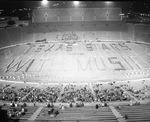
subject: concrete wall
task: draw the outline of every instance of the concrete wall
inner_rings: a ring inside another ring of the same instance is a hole
[[[87,8],[89,9],[85,8],[62,8],[60,9],[34,9],[33,12],[33,22],[58,22],[67,21],[65,22],[72,21],[120,21],[121,19],[121,15],[120,17],[121,12],[121,8]]]
[[[134,24],[128,24],[120,22],[117,23],[112,21],[112,22],[85,22],[73,22],[67,23],[63,22],[59,23],[43,23],[42,25],[38,24],[33,24],[28,27],[21,27],[2,29],[0,31],[0,47],[3,47],[15,44],[33,42],[40,39],[47,39],[47,41],[62,41],[63,34],[64,35],[70,33],[75,33],[78,37],[78,41],[88,41],[107,40],[113,40],[111,41],[118,40],[116,41],[121,40],[119,41],[126,40],[133,41],[150,42],[150,25],[138,24],[132,25]]]

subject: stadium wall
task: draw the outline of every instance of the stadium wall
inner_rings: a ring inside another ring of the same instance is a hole
[[[6,28],[0,29],[0,47],[4,47],[6,46],[19,44],[23,43],[34,42],[37,40],[43,39],[47,39],[47,41],[61,41],[62,37],[64,34],[72,32],[79,36],[79,41],[84,41],[88,40],[93,41],[104,40],[115,41],[113,40],[128,41],[138,41],[150,43],[150,25],[142,24],[127,24],[123,22],[113,22],[115,21],[108,22],[102,21],[104,22],[72,22],[68,23],[63,22],[59,23],[43,23],[41,24],[35,23],[31,25],[22,27],[16,27]]]
[[[32,22],[38,23],[53,22],[59,22],[82,21],[119,21],[121,20],[121,16],[119,15],[123,12],[121,12],[121,8],[70,8],[52,9],[48,9],[42,8],[44,9],[34,9],[32,12]]]

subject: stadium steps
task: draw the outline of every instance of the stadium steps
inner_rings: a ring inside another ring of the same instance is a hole
[[[35,121],[47,120],[52,121],[63,121],[61,122],[67,121],[65,122],[72,121],[70,122],[75,121],[83,121],[81,122],[91,121],[95,122],[96,121],[109,122],[107,121],[112,122],[117,122],[117,120],[115,116],[113,114],[110,108],[108,107],[102,107],[98,109],[96,109],[92,107],[84,107],[80,108],[67,108],[63,110],[59,110],[59,114],[55,117],[50,117],[48,114],[48,112],[49,108],[43,108],[41,112],[38,117],[37,117]],[[43,114],[45,116],[40,116]]]
[[[15,120],[17,119],[10,119],[12,120],[8,120],[8,122],[26,122],[26,120],[19,119]]]
[[[109,106],[111,110],[115,116],[117,118],[118,122],[126,122],[126,121],[123,117],[113,106]]]
[[[128,115],[128,117],[127,122],[142,122],[147,121],[145,122],[150,122],[150,105],[139,105],[131,106],[127,106],[123,105],[125,106],[121,106],[121,109],[118,109],[118,110],[122,116]]]
[[[39,114],[43,107],[39,107],[28,120],[29,121],[34,121],[36,118],[38,114]]]
[[[32,115],[35,111],[36,111],[37,107],[25,107],[27,110],[26,114],[19,117],[19,119],[14,118],[7,120],[10,122],[26,122]],[[10,106],[3,106],[2,109],[5,110],[9,110]],[[21,109],[19,106],[18,107],[14,107],[19,110],[20,109]]]

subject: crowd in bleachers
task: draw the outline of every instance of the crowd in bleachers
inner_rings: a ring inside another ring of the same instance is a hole
[[[67,33],[62,35],[62,39],[60,39],[64,41],[65,39],[65,41],[70,40],[68,41],[73,40],[78,40],[78,38],[79,38],[77,34],[73,32],[69,32],[71,33]]]
[[[9,109],[8,107],[7,113],[9,118],[15,118],[13,117],[18,118],[22,115],[26,115],[24,114],[28,111],[27,110],[26,108],[22,106],[20,107],[16,107],[14,103],[12,105],[11,104]]]
[[[150,87],[146,85],[143,89],[138,90],[134,90],[134,88],[133,87],[129,87],[127,84],[125,85],[120,86],[112,85],[103,86],[103,84],[92,84],[92,86],[91,88],[89,84],[84,85],[70,84],[66,85],[58,85],[42,87],[42,88],[27,86],[19,88],[17,86],[13,85],[8,85],[0,86],[0,100],[3,101],[10,102],[12,101],[17,103],[17,102],[42,103],[50,102],[54,103],[58,102],[67,103],[88,102],[102,102],[128,101],[132,100],[130,96],[124,92],[127,91],[131,91],[129,92],[134,93],[135,97],[139,97],[138,94],[139,93],[140,93],[144,96],[141,96],[142,98],[146,98],[144,94],[148,93],[145,91],[148,89],[150,89]],[[122,88],[123,86],[124,88],[124,89]]]
[[[123,85],[115,84],[115,82],[111,83],[107,83],[87,84],[67,84],[60,85],[62,84],[56,85],[51,85],[47,86],[43,85],[34,87],[32,86],[28,86],[27,84],[23,87],[17,86],[10,84],[5,84],[7,85],[0,84],[0,103],[1,103],[0,107],[2,107],[7,110],[7,115],[9,119],[14,119],[26,116],[28,116],[28,109],[25,108],[29,105],[26,103],[34,103],[32,104],[36,107],[36,103],[45,103],[47,109],[43,109],[48,113],[40,113],[45,116],[56,117],[60,112],[62,110],[66,109],[66,107],[67,106],[62,103],[68,103],[68,107],[67,108],[78,107],[85,107],[84,103],[89,102],[89,103],[94,102],[92,103],[96,102],[95,107],[95,109],[98,109],[102,107],[107,107],[109,102],[124,101],[130,101],[129,106],[133,105],[131,97],[127,94],[125,93],[124,89],[131,92],[131,91],[138,94],[139,92],[143,92],[144,93],[146,89],[150,89],[150,88],[147,84],[143,89],[143,91],[138,91],[134,90],[134,88],[124,84]],[[59,108],[55,109],[55,104],[52,104],[57,102],[61,102],[59,104]],[[140,102],[136,102],[135,105],[140,105]],[[121,109],[120,105],[119,107],[118,105],[117,109]],[[31,114],[36,110],[36,109],[35,109]],[[6,103],[9,102],[9,105]]]
[[[101,85],[103,84],[95,84],[93,88],[95,88],[92,90],[94,90],[96,97],[96,101],[108,102],[113,101],[129,101],[131,99],[129,95],[125,94],[123,90],[118,87],[113,87],[109,89],[110,88],[106,88],[102,89]]]
[[[147,94],[148,90],[150,90],[150,86],[148,85],[144,85],[142,86],[141,84],[141,88],[137,89],[129,84],[122,84],[121,87],[122,87],[127,91],[128,91],[135,97],[140,100],[150,99],[150,95]]]
[[[75,85],[70,84],[65,86],[63,91],[61,95],[61,97],[59,101],[64,102],[72,102],[79,101],[86,102],[90,102],[94,101],[94,97],[90,89],[89,90],[86,86],[78,87]]]
[[[24,88],[18,88],[11,86],[7,85],[5,86],[0,88],[0,100],[9,101],[13,101],[17,102],[21,101],[23,97],[27,95],[33,88],[34,87],[28,87],[28,86]]]
[[[57,99],[59,94],[60,94],[60,88],[58,87],[46,87],[45,89],[35,88],[28,94],[28,97],[27,95],[23,101],[26,102],[40,102],[41,103],[49,101],[54,102],[56,102]]]
[[[11,122],[9,121],[14,122],[14,121],[16,122],[18,120],[22,120],[20,119],[26,120],[36,111],[38,107],[30,106],[29,106],[25,103],[21,103],[19,104],[15,102],[10,102],[10,104],[1,104],[0,107],[0,120],[4,122]]]

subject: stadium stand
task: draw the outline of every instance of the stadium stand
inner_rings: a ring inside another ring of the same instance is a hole
[[[96,20],[99,21],[101,21],[108,20],[107,15],[107,8],[102,8],[98,9],[100,8],[96,9],[95,7],[94,11]]]
[[[61,41],[63,34],[61,31],[64,31],[62,30],[66,29],[66,34],[71,30],[72,32],[72,29],[67,29],[69,28],[67,24],[65,25],[67,26],[62,26],[60,23],[59,26],[56,26],[57,23],[56,23],[52,25],[44,24],[34,24],[30,27],[19,27],[15,28],[1,29],[0,33],[1,37],[1,39],[0,46],[3,47],[16,44],[32,42],[35,42],[36,40],[47,39],[48,42],[53,41]],[[80,31],[74,31],[79,38],[78,37],[78,41],[83,41],[87,40],[88,41],[107,40],[120,40],[124,41],[133,40],[133,37],[136,42],[136,39],[138,38],[134,38],[137,34],[138,30],[138,29],[143,31],[146,33],[148,33],[148,27],[146,27],[143,29],[139,29],[139,27],[135,27],[138,25],[127,24],[127,28],[126,30],[122,30],[122,27],[119,26],[114,29],[111,31],[106,31],[112,28],[114,28],[114,26],[110,26],[114,24],[114,22],[109,23],[108,27],[107,24],[102,22],[101,21],[99,25],[98,22],[92,23],[94,24],[84,23],[84,24],[79,22],[78,24],[76,23],[72,23],[70,26],[75,29],[80,30]],[[142,54],[144,51],[146,49],[143,49],[143,52],[140,53],[141,50],[135,49],[136,52],[138,52],[138,54]],[[146,59],[149,63],[148,55],[140,55],[146,58],[143,59]],[[135,35],[132,35],[132,34],[135,30]],[[95,26],[96,31],[93,31],[94,29]],[[57,32],[58,29],[61,32]],[[90,31],[85,31],[89,29]],[[134,31],[131,29],[135,29]],[[84,31],[83,33],[82,31],[83,29]],[[134,48],[132,45],[130,46]],[[144,36],[143,41],[145,38]],[[84,26],[87,25],[89,26]],[[105,28],[107,27],[108,29]]]
[[[91,23],[92,22],[87,21],[83,22],[81,21],[78,21],[74,22],[69,22],[71,23],[63,22],[59,22],[59,25],[58,22],[49,23],[45,24],[47,23],[40,23],[42,24],[36,23],[30,23],[29,32],[34,33],[49,32],[50,34],[50,32],[69,31],[76,31],[74,32],[83,31],[101,31],[99,32],[104,31],[117,31],[122,32],[127,31],[126,23],[125,22],[115,21],[102,21],[98,22],[100,21],[95,21]]]
[[[145,81],[144,83],[141,79],[141,81],[135,81],[129,82],[131,81],[127,82],[124,82],[120,83],[121,87],[123,87],[125,90],[131,92],[129,93],[138,99],[141,100],[149,100],[150,98],[149,94],[150,96],[150,90],[148,89],[150,89],[149,85],[145,84]],[[137,84],[135,87],[135,82]]]
[[[14,44],[11,42],[11,38],[9,36],[7,29],[1,29],[0,32],[0,38],[1,36],[0,43],[0,47],[5,47],[6,46]]]
[[[11,41],[14,45],[16,44],[20,44],[22,40],[21,41],[22,35],[21,36],[22,32],[21,32],[20,28],[9,28],[11,29],[7,29],[8,35]]]
[[[39,9],[41,10],[36,9],[34,10],[33,11],[33,20],[31,21],[39,23],[40,22],[46,22],[46,18],[47,14],[46,9]]]
[[[119,8],[113,8],[111,9],[110,7],[108,10],[107,8],[108,20],[109,21],[120,21],[121,19],[121,15],[120,17],[121,11],[121,9]]]
[[[84,21],[94,21],[95,20],[95,16],[94,9],[90,8],[86,9],[87,8],[83,9],[83,17]]]
[[[60,93],[61,87],[59,86],[52,86],[54,87],[50,86],[52,87],[47,87],[43,89],[41,88],[36,88],[32,89],[32,92],[22,100],[25,102],[35,102],[44,103],[48,101],[52,102],[56,102],[57,99]]]
[[[70,9],[60,9],[59,12],[59,21],[71,21],[71,16],[69,10]]]
[[[140,25],[136,24],[134,26],[134,36],[135,34],[134,40],[137,41],[141,41],[145,40],[145,42],[149,42],[149,39],[148,39],[150,31],[150,26],[148,25],[140,24],[142,25],[138,24]]]
[[[83,121],[81,122],[91,121],[95,122],[99,121],[108,122],[106,121],[113,122],[117,122],[117,120],[115,116],[113,114],[110,108],[108,107],[101,107],[100,109],[96,109],[93,107],[79,107],[75,108],[77,107],[69,108],[68,107],[62,110],[57,108],[55,108],[59,110],[59,114],[55,117],[50,117],[48,114],[48,112],[49,108],[43,108],[36,120],[38,122],[42,120],[57,121],[72,121],[70,122],[80,121],[78,122]]]
[[[84,21],[82,20],[89,21],[119,21],[121,20],[121,16],[119,14],[121,13],[121,9],[119,8],[101,8],[88,8],[90,9],[84,8],[70,8],[66,9],[38,9],[34,9],[33,14],[33,22],[55,22],[59,20],[60,21]]]
[[[83,14],[82,10],[84,9],[77,8],[73,8],[75,9],[70,9],[71,21],[82,21],[83,19]]]
[[[120,112],[118,113],[122,113],[120,114],[125,117],[127,122],[136,122],[134,121],[139,122],[141,122],[148,121],[146,122],[150,121],[150,116],[149,118],[150,110],[150,106],[149,104],[145,104],[143,105],[134,105],[130,106],[124,105],[125,106],[120,106],[120,108],[116,107],[116,109]]]
[[[20,27],[21,35],[21,43],[23,43],[34,42],[35,41],[33,37],[35,36],[33,34],[29,32],[29,28],[25,26],[26,27]],[[16,32],[16,34],[17,34],[17,33]]]
[[[131,40],[129,41],[133,40],[133,35],[134,37],[133,32],[133,25],[131,24],[127,24],[127,28],[126,31],[121,31],[121,40],[125,40],[126,41]]]
[[[111,101],[127,101],[131,100],[130,96],[129,96],[126,94],[125,94],[123,90],[118,87],[116,87],[110,84],[93,84],[93,89],[95,93],[96,97],[96,101],[106,102]]]
[[[15,106],[5,105],[1,107],[1,110],[6,111],[8,118],[7,118],[9,122],[14,122],[18,120],[20,122],[24,122],[28,120],[36,110],[38,107],[31,106],[27,106],[23,107],[24,106],[18,105],[17,107]]]
[[[83,86],[79,85],[81,86],[75,85],[66,85],[63,90],[61,94],[61,97],[63,98],[59,99],[59,101],[64,102],[72,102],[79,101],[86,102],[90,102],[94,101],[94,98],[91,91],[88,87],[89,86]]]
[[[45,10],[47,11],[47,21],[45,22],[54,22],[58,21],[59,11],[56,9],[49,9]]]

